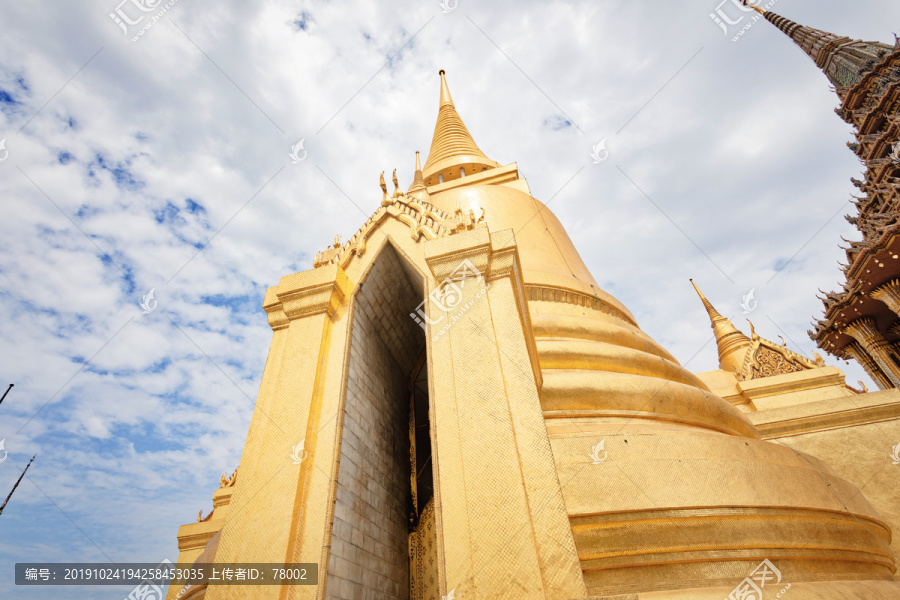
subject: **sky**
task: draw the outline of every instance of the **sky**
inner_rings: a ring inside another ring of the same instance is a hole
[[[749,333],[748,316],[759,333],[809,357],[815,348],[806,333],[823,308],[815,294],[840,287],[841,238],[860,239],[844,218],[863,166],[849,149],[853,131],[833,112],[839,100],[812,61],[772,25],[762,20],[731,41],[750,18],[724,32],[709,16],[718,7],[739,18],[731,0],[639,1],[366,2],[189,0],[126,2],[73,0],[64,5],[0,1],[0,134],[7,153],[0,166],[0,390],[16,384],[0,408],[0,436],[9,455],[0,464],[0,491],[4,497],[33,453],[38,457],[0,519],[0,596],[27,599],[124,598],[124,588],[15,588],[10,565],[16,562],[175,562],[177,527],[208,513],[220,476],[238,465],[272,334],[261,306],[265,291],[284,275],[312,268],[313,257],[339,234],[347,240],[380,204],[379,174],[396,168],[403,189],[411,183],[416,149],[427,155],[438,107],[438,69],[445,69],[456,107],[482,151],[502,164],[516,163],[532,190],[559,217],[599,285],[630,308],[641,327],[695,373],[718,368],[708,319],[688,280],[692,277],[719,311]],[[771,9],[797,22],[856,38],[892,43],[900,6],[889,1],[777,0]],[[848,383],[874,386],[859,366],[825,358],[846,371]],[[604,139],[609,158],[595,165],[590,152]],[[756,308],[746,315],[740,304],[752,289]],[[115,22],[116,9],[138,24]]]

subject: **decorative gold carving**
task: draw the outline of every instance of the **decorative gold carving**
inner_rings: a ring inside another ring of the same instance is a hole
[[[811,360],[788,349],[786,343],[783,338],[780,346],[759,336],[756,332],[753,323],[748,320],[751,328],[752,345],[746,355],[738,378],[744,381],[814,369],[825,365],[824,361],[820,355],[814,353],[815,360]]]
[[[455,215],[448,215],[436,207],[425,201],[408,197],[401,192],[393,198],[388,197],[382,174],[382,187],[384,194],[382,205],[345,244],[341,245],[339,237],[335,239],[335,245],[317,253],[313,263],[314,269],[329,264],[338,264],[345,269],[353,256],[361,256],[365,253],[367,238],[384,218],[392,217],[408,226],[412,239],[417,241],[421,238],[432,240],[481,227],[486,227],[484,208],[477,218],[471,209],[465,214],[458,206]]]
[[[422,511],[417,528],[409,535],[410,569],[410,599],[415,600],[440,600],[437,563],[438,557],[434,498],[432,497]]]
[[[396,168],[393,171],[392,179],[395,189],[392,196],[394,200],[404,195],[400,190],[397,175]]]
[[[887,341],[879,330],[875,321],[871,318],[862,318],[854,321],[845,327],[844,332],[858,341],[869,353],[874,355],[884,348],[889,345]]]
[[[844,329],[844,333],[854,338],[874,361],[888,378],[894,387],[900,387],[900,366],[892,359],[895,351],[878,328],[875,320],[869,316],[852,322]]]
[[[896,314],[900,315],[900,281],[893,279],[872,291],[870,294],[871,297],[884,303]]]
[[[237,470],[236,468],[230,477],[225,473],[221,476],[220,481],[220,489],[234,486],[236,481]]]
[[[458,233],[462,231],[467,231],[473,229],[479,224],[483,222],[485,217],[485,211],[483,207],[480,215],[476,218],[474,210],[470,209],[466,212],[461,209],[459,204],[457,204],[454,215],[441,221],[440,225],[446,228],[452,233]]]
[[[757,351],[754,359],[754,363],[751,368],[751,374],[750,379],[765,377],[803,371],[804,367],[800,366],[795,363],[789,361],[784,355],[780,353],[761,346]]]
[[[853,359],[862,365],[864,369],[881,390],[889,389],[893,386],[889,378],[884,373],[876,361],[870,356],[859,342],[854,341],[843,348],[844,357]]]
[[[381,203],[381,207],[388,206],[392,203],[392,198],[388,195],[387,188],[384,177],[384,173],[382,170],[380,177],[380,186],[383,193],[383,197]]]

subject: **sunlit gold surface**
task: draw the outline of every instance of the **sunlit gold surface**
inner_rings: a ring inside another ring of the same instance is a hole
[[[395,287],[410,285],[425,299],[467,260],[482,276],[460,289],[465,310],[445,331],[431,325],[425,335],[435,487],[436,562],[432,572],[441,594],[459,598],[567,600],[621,594],[626,598],[723,598],[765,558],[777,564],[800,598],[898,598],[890,529],[855,486],[839,476],[821,460],[764,440],[745,412],[720,397],[640,329],[628,308],[598,287],[556,216],[535,199],[513,165],[427,185],[433,215],[484,214],[486,219],[450,231],[425,214],[431,210],[405,195],[379,210],[340,251],[316,258],[319,268],[289,276],[267,292],[265,304],[274,336],[229,513],[214,551],[216,561],[319,562],[320,585],[287,589],[213,586],[205,592],[209,599],[367,598],[374,583],[356,572],[389,567],[367,557],[365,536],[360,535],[358,564],[333,557],[353,556],[334,528],[347,517],[335,514],[336,481],[356,469],[355,450],[346,445],[348,383],[378,379],[350,359],[364,340],[354,322],[375,303],[389,337],[410,328],[403,318],[416,307],[381,305]],[[439,140],[472,137],[450,118],[456,114],[442,75],[440,114],[425,179],[443,162],[476,155],[471,148],[456,154]],[[286,455],[303,438],[309,457],[293,466]],[[449,321],[453,314],[426,302],[428,319]],[[396,286],[373,275],[391,262]],[[402,589],[380,597],[409,598]]]

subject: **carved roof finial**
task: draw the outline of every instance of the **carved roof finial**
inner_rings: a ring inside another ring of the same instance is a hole
[[[396,167],[393,171],[392,180],[394,187],[393,198],[397,198],[403,195],[400,190],[397,176],[397,172]]]
[[[752,322],[748,318],[747,320],[748,324],[750,325],[751,331],[751,339],[754,341],[758,341],[761,337],[755,332],[755,328]]]
[[[382,171],[380,177],[380,186],[383,192],[383,197],[381,203],[382,206],[388,206],[393,203],[392,198],[388,195],[386,183],[384,177],[384,171]]]

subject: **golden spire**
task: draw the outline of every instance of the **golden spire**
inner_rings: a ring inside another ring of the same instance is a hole
[[[439,112],[429,155],[423,171],[423,176],[427,185],[434,185],[442,181],[450,181],[463,176],[475,174],[487,169],[496,167],[500,164],[490,159],[478,148],[454,106],[445,77],[445,73],[443,69],[439,73],[441,81]]]
[[[449,91],[445,76],[445,72],[442,68],[439,72],[441,87],[439,108],[445,105],[453,106],[453,102],[451,97]]]
[[[414,180],[407,192],[407,196],[423,201],[429,200],[430,196],[427,191],[425,184],[420,161],[420,154],[416,150],[415,169]]]
[[[691,283],[699,296],[710,318],[718,349],[720,366],[721,369],[730,372],[740,373],[742,368],[747,349],[751,346],[751,340],[733,325],[731,321],[721,315],[704,296],[692,279]]]

